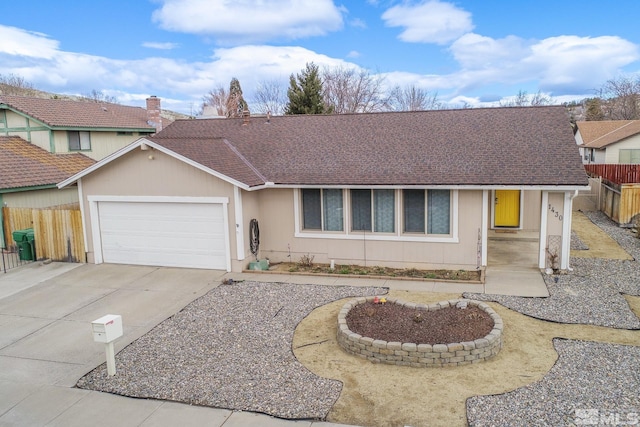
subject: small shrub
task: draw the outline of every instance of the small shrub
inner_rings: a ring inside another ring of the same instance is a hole
[[[309,268],[313,267],[313,265],[314,255],[306,254],[301,256],[300,260],[298,262],[298,266],[305,268]]]
[[[347,266],[343,266],[338,270],[339,274],[349,274],[351,273],[351,269]]]

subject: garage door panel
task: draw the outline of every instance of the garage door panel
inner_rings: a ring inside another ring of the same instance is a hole
[[[223,209],[223,204],[128,202],[99,202],[99,216],[103,257],[104,262],[180,267],[226,269],[227,264],[227,247]]]

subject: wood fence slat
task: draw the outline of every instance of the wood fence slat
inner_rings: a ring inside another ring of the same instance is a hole
[[[640,164],[588,164],[584,166],[586,171],[592,174],[599,176],[616,184],[640,183]]]
[[[13,231],[33,227],[36,253],[37,259],[50,259],[54,261],[73,262],[85,262],[85,253],[81,214],[79,209],[43,209],[21,208],[4,208],[3,210],[5,237],[7,246],[15,245],[12,235]]]

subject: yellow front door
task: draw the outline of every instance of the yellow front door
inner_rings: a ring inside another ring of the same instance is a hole
[[[518,227],[520,224],[520,190],[495,190],[495,208],[494,223],[496,227]]]

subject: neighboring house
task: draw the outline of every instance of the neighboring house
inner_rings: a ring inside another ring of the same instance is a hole
[[[147,99],[147,109],[108,103],[0,95],[0,136],[18,136],[48,152],[57,154],[62,153],[79,152],[96,160],[101,159],[141,137],[148,136],[162,129],[162,122],[168,120],[161,118],[161,100],[153,96]]]
[[[76,188],[58,189],[56,185],[60,181],[93,165],[95,161],[79,153],[58,155],[52,154],[16,136],[0,136],[0,207],[31,207],[35,208],[61,205],[79,202]],[[0,211],[0,247],[4,247],[3,218],[2,208]]]
[[[611,120],[607,121],[581,121],[576,123],[577,129],[575,137],[580,149],[581,156],[584,164],[640,164],[640,120]]]
[[[241,272],[253,259],[249,243],[251,219],[259,220],[260,256],[273,262],[298,261],[302,255],[312,255],[316,263],[359,264],[427,269],[436,268],[473,270],[487,266],[489,236],[499,231],[533,235],[540,247],[530,264],[543,268],[549,265],[548,247],[558,254],[558,268],[569,268],[572,197],[589,186],[565,107],[547,106],[363,114],[282,116],[266,118],[178,120],[156,135],[139,140],[58,184],[61,189],[78,183],[89,262],[137,264],[205,268]]]

